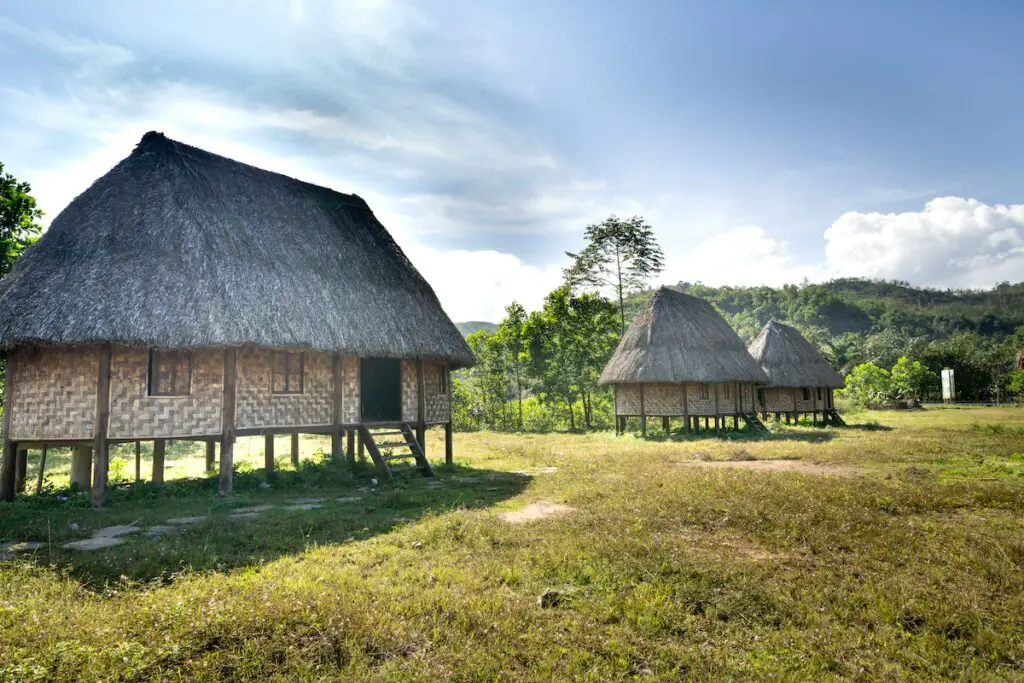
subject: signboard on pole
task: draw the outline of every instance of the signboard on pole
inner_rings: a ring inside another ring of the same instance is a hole
[[[942,396],[944,403],[953,403],[955,400],[955,393],[954,370],[950,368],[945,368],[941,370]]]

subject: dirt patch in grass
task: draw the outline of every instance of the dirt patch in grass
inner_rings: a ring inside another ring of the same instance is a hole
[[[569,506],[549,501],[539,501],[541,502],[532,503],[519,510],[502,513],[501,518],[505,521],[511,523],[526,523],[553,516],[568,514],[576,509]]]
[[[796,459],[773,459],[769,460],[734,460],[718,461],[698,460],[679,462],[680,465],[691,466],[751,470],[775,472],[794,472],[818,475],[847,476],[865,473],[864,468],[846,465],[836,465],[810,462]]]

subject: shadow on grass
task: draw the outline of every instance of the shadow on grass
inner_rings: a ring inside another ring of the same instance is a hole
[[[520,494],[532,479],[526,475],[456,466],[438,466],[435,480],[413,472],[398,474],[392,483],[374,485],[375,469],[361,462],[352,468],[340,462],[305,463],[297,470],[279,470],[269,485],[263,471],[241,471],[234,476],[235,495],[225,499],[218,496],[216,477],[175,480],[162,485],[148,483],[111,485],[106,508],[91,510],[88,493],[22,496],[10,504],[0,504],[0,540],[44,542],[45,546],[21,557],[32,564],[60,569],[92,590],[123,580],[171,582],[181,572],[225,571],[265,563],[312,548],[363,540],[424,517],[462,508],[484,508]],[[115,525],[134,525],[142,531],[123,536],[123,544],[99,550],[81,551],[62,548],[63,543],[89,538],[96,530]],[[231,511],[257,506],[274,506],[241,517]],[[148,535],[147,528],[169,526],[171,533]],[[201,517],[190,524],[173,525],[171,519]]]
[[[645,440],[653,442],[690,442],[711,439],[726,442],[796,441],[800,442],[821,443],[827,442],[835,438],[836,434],[823,428],[810,431],[792,431],[788,430],[775,432],[765,431],[723,431],[719,432],[711,431],[673,433],[669,435],[661,434],[648,434]],[[633,435],[638,438],[643,438],[638,434]]]
[[[853,430],[875,432],[886,432],[893,431],[893,427],[886,425],[884,425],[874,422],[868,423],[858,423],[854,424],[848,423],[844,425],[836,426],[837,429],[846,430]]]

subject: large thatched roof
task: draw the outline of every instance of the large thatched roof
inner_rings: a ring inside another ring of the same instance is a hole
[[[817,349],[794,328],[771,320],[749,347],[749,352],[771,380],[769,386],[780,387],[823,387],[840,388],[844,386],[844,381]]]
[[[706,301],[662,286],[651,298],[630,326],[599,379],[602,384],[653,382],[726,382],[735,381],[763,383],[767,378],[748,353],[742,341],[721,315]]]
[[[92,185],[57,216],[39,242],[27,251],[0,285],[0,348],[22,343],[73,344],[100,342],[192,348],[253,344],[264,347],[299,348],[373,356],[435,358],[460,366],[472,364],[475,358],[433,292],[362,199],[249,166],[166,138],[160,133],[146,133],[131,155]]]

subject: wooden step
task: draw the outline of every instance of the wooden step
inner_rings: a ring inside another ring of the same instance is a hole
[[[404,441],[392,441],[388,442],[382,442],[377,444],[378,448],[384,449],[401,447],[402,448],[410,448],[408,442]]]

